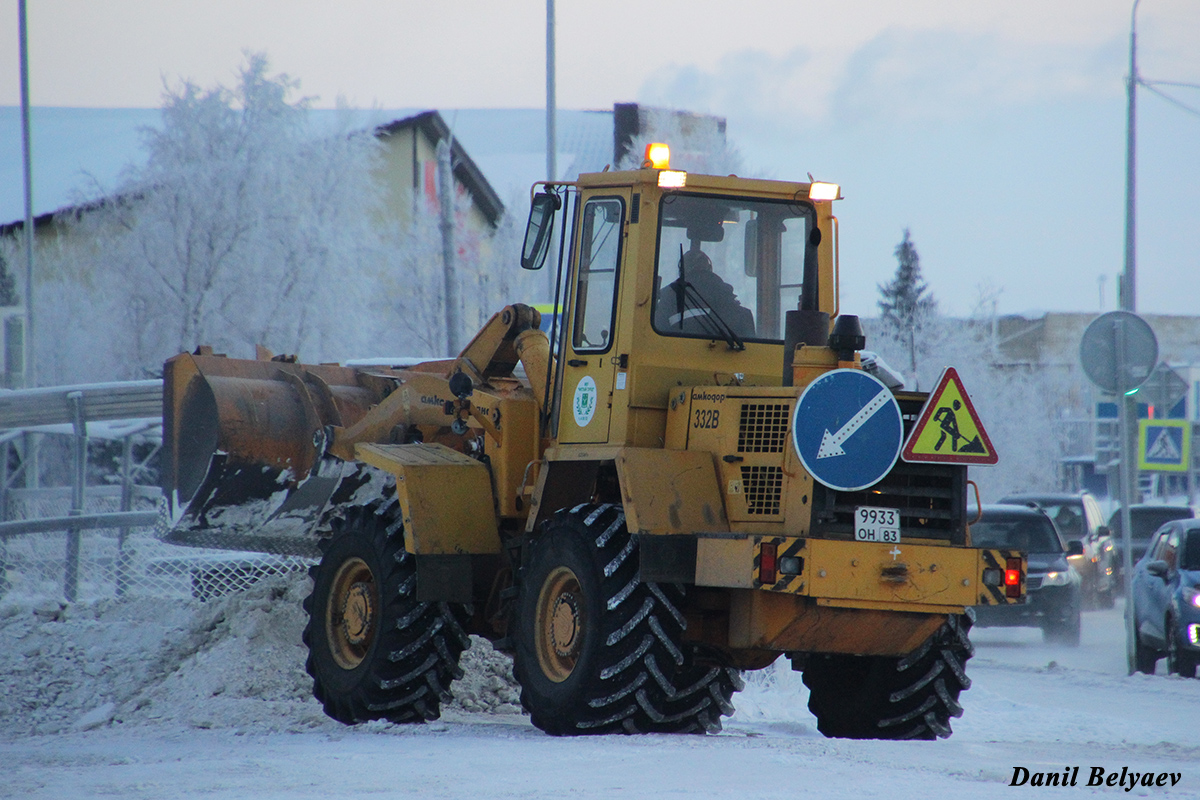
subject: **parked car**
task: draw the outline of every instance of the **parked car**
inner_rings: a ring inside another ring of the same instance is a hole
[[[1153,536],[1162,525],[1175,520],[1192,518],[1196,515],[1191,507],[1184,505],[1164,505],[1136,504],[1130,506],[1131,526],[1131,564],[1137,564],[1143,556]],[[1123,566],[1122,554],[1123,534],[1121,511],[1119,507],[1109,518],[1108,525],[1114,541],[1117,570],[1119,574]]]
[[[1082,552],[1079,543],[1066,544],[1048,516],[1040,508],[1015,505],[984,505],[979,521],[970,526],[971,544],[977,547],[1021,550],[1027,554],[1027,603],[1001,606],[975,606],[976,626],[1010,626],[1041,627],[1045,641],[1077,646],[1080,640],[1081,622],[1081,578],[1068,562],[1068,555]]]
[[[1133,669],[1153,675],[1157,661],[1166,655],[1168,672],[1191,678],[1196,676],[1197,665],[1200,661],[1200,520],[1190,519],[1170,522],[1160,528],[1153,538],[1148,549],[1134,569],[1131,579],[1135,643]]]
[[[1004,504],[1035,505],[1047,513],[1066,542],[1076,541],[1081,544],[1082,554],[1070,557],[1070,563],[1079,574],[1082,582],[1084,608],[1111,608],[1120,589],[1115,544],[1095,498],[1088,492],[1074,493],[1019,493],[1005,496],[998,502]]]

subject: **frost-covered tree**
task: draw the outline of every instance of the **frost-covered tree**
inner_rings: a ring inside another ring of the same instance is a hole
[[[1065,375],[1024,365],[998,361],[993,351],[990,318],[978,316],[966,319],[935,317],[927,321],[922,338],[922,357],[915,374],[906,376],[910,385],[916,383],[932,391],[944,367],[955,367],[1000,458],[996,466],[970,467],[970,478],[978,484],[984,502],[993,501],[1006,493],[1022,490],[1052,490],[1058,487],[1060,458],[1065,454],[1065,430],[1060,421],[1061,410],[1069,405],[1070,388]],[[881,321],[867,321],[869,346],[895,366],[909,358],[908,341],[880,333]]]
[[[924,348],[923,334],[927,333],[931,323],[937,312],[937,303],[921,275],[920,257],[910,236],[910,230],[905,228],[902,240],[894,250],[898,263],[895,275],[890,282],[877,286],[881,296],[878,302],[885,332],[906,345],[910,374],[917,381],[919,354]]]
[[[371,218],[380,196],[370,173],[379,145],[369,132],[316,137],[309,131],[306,100],[289,101],[298,84],[285,75],[269,76],[266,57],[250,54],[235,87],[203,89],[187,81],[165,95],[161,129],[144,130],[146,164],[127,171],[118,189],[78,222],[75,231],[93,242],[89,267],[73,277],[107,298],[112,322],[121,329],[112,348],[136,362],[140,372],[153,372],[166,356],[204,344],[244,355],[260,343],[275,351],[298,352],[313,360],[355,355],[369,333],[356,310],[371,293],[363,269],[374,248]]]
[[[0,254],[0,307],[5,307],[14,306],[20,304],[21,299],[16,290],[15,279],[9,270],[7,261],[1,251]]]

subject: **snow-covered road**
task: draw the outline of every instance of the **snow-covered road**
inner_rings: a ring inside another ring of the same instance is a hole
[[[751,679],[735,700],[739,710],[718,736],[651,736],[559,739],[540,734],[520,714],[468,712],[460,703],[446,710],[440,722],[421,726],[369,725],[346,729],[312,716],[313,701],[292,701],[281,706],[291,722],[275,726],[258,713],[239,714],[233,704],[210,722],[171,713],[170,695],[153,695],[162,717],[138,715],[93,729],[19,736],[10,729],[0,737],[1,796],[29,798],[269,798],[392,797],[467,798],[540,797],[845,798],[886,797],[890,800],[1024,796],[1028,789],[1008,786],[1018,766],[1033,773],[1058,773],[1078,766],[1077,786],[1041,788],[1035,796],[1127,795],[1120,786],[1087,787],[1095,767],[1129,780],[1129,772],[1178,775],[1176,785],[1132,788],[1132,796],[1200,797],[1200,681],[1170,677],[1125,675],[1120,608],[1085,614],[1082,647],[1044,646],[1037,630],[976,629],[977,654],[969,666],[973,687],[962,696],[965,712],[950,740],[911,743],[829,740],[817,734],[802,683],[784,661]],[[188,691],[180,678],[178,695]]]

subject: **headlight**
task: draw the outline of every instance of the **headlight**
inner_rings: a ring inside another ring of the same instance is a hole
[[[1050,571],[1043,576],[1042,586],[1065,586],[1070,584],[1070,574],[1066,571]]]
[[[1182,596],[1185,602],[1197,608],[1200,608],[1200,589],[1194,588],[1186,588],[1186,587],[1181,590]]]

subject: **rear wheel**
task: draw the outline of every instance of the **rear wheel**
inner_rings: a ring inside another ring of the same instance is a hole
[[[816,655],[810,657],[804,669],[803,680],[810,693],[808,708],[817,718],[818,730],[827,737],[863,739],[931,739],[948,737],[951,733],[950,718],[963,715],[957,697],[971,685],[965,673],[965,664],[974,652],[967,635],[972,621],[966,616],[951,616],[947,622],[917,650],[902,658],[874,656]]]
[[[1063,644],[1074,647],[1079,646],[1081,639],[1081,616],[1077,611],[1074,616],[1065,620],[1059,620],[1047,621],[1043,626],[1043,639],[1048,643]]]
[[[470,640],[463,628],[468,613],[461,604],[418,602],[415,596],[415,559],[404,550],[402,529],[396,520],[396,502],[377,514],[375,506],[354,508],[336,526],[319,565],[312,568],[313,590],[303,605],[309,616],[303,639],[309,650],[306,668],[313,680],[313,693],[329,716],[348,725],[380,718],[395,722],[415,722],[437,719],[451,681],[462,674],[457,661]]]
[[[1195,678],[1197,669],[1197,663],[1195,657],[1181,649],[1178,636],[1177,626],[1174,620],[1168,618],[1166,623],[1167,651],[1166,655],[1167,661],[1167,669],[1169,674],[1177,674],[1185,678]]]
[[[701,664],[681,641],[686,622],[680,609],[685,589],[679,585],[642,583],[638,576],[638,540],[626,531],[623,509],[614,504],[586,505],[557,513],[534,540],[520,573],[516,632],[515,671],[522,688],[521,700],[536,727],[554,735],[655,732],[719,731],[721,715],[732,713],[731,694],[742,686],[737,672],[722,666]]]

